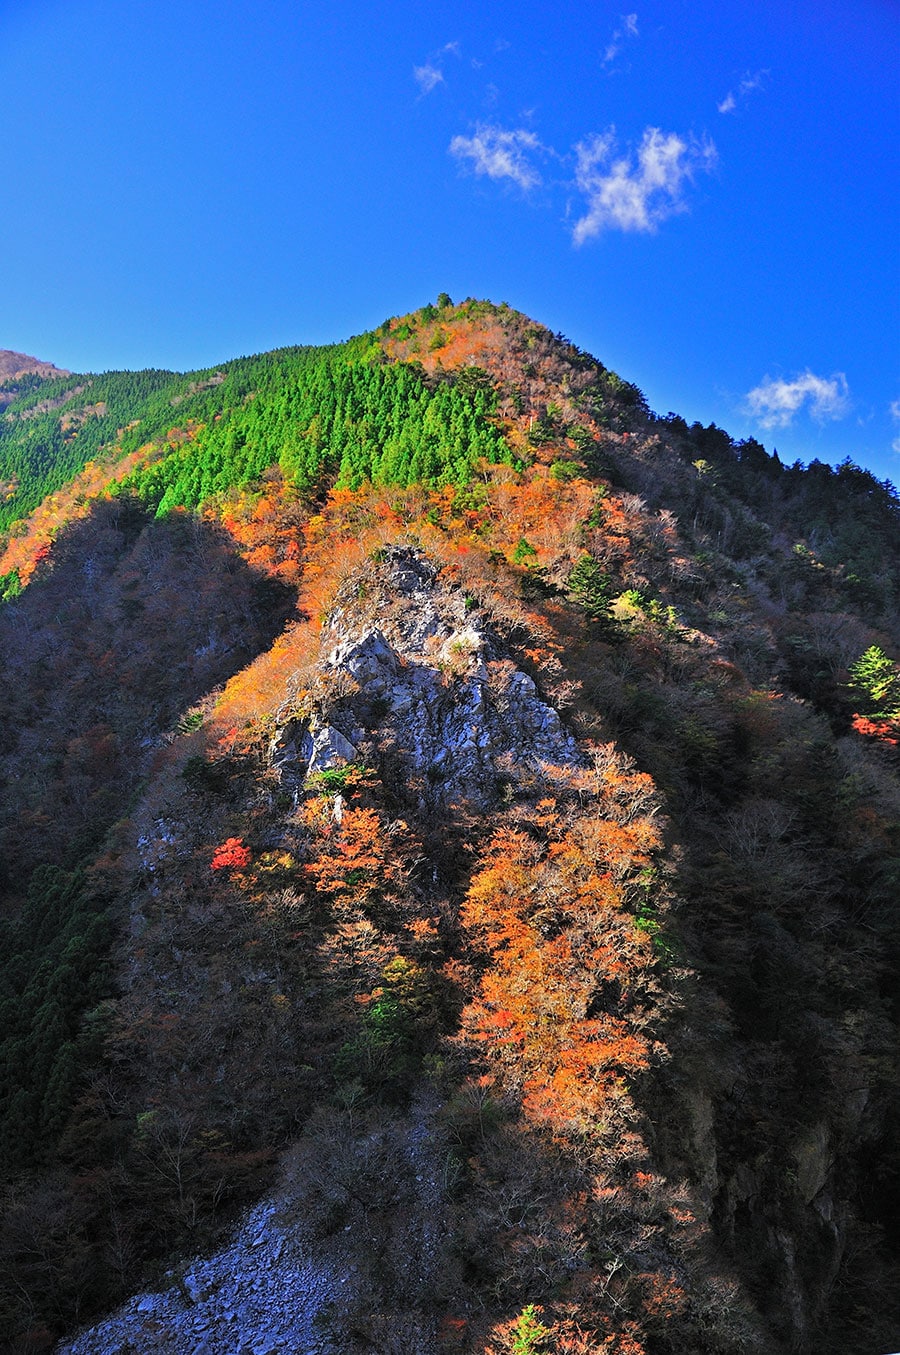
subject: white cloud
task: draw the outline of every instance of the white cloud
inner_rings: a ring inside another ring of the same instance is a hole
[[[430,63],[414,67],[413,72],[414,77],[423,95],[429,94],[440,84],[444,82],[443,72],[436,66]]]
[[[891,402],[890,408],[891,417],[900,424],[900,399]],[[893,451],[900,453],[900,435],[893,440],[891,445]]]
[[[606,66],[612,63],[618,55],[625,39],[631,37],[635,38],[639,37],[636,12],[621,16],[619,25],[614,29],[601,60],[601,65]]]
[[[766,376],[763,381],[746,395],[745,404],[748,411],[765,428],[778,428],[790,425],[795,415],[805,407],[812,418],[819,422],[842,419],[850,410],[849,390],[845,375],[839,372],[828,378],[818,376],[808,370],[790,381]]]
[[[439,84],[446,83],[441,63],[443,58],[448,54],[458,59],[462,56],[459,41],[450,41],[433,54],[421,65],[413,67],[413,75],[420,89],[422,97],[431,93]]]
[[[479,124],[472,137],[456,136],[451,140],[449,152],[460,161],[471,161],[471,166],[475,173],[497,180],[508,178],[526,192],[541,183],[541,177],[528,156],[543,149],[537,137],[524,129],[506,130],[497,126]]]
[[[683,190],[697,170],[710,171],[717,157],[712,142],[687,141],[675,133],[664,133],[659,128],[647,127],[635,157],[631,152],[612,160],[615,147],[615,128],[601,135],[594,135],[576,146],[576,184],[587,199],[587,212],[574,224],[573,239],[577,245],[607,229],[652,232],[663,219],[685,209]]]
[[[637,148],[627,147],[621,154],[617,148],[615,128],[611,127],[604,133],[591,135],[573,148],[576,164],[574,181],[588,203],[571,230],[576,246],[608,229],[650,233],[670,215],[686,210],[685,190],[698,171],[710,171],[717,160],[713,142],[647,127]],[[535,162],[538,156],[562,161],[566,159],[526,128],[506,129],[494,124],[479,123],[471,136],[456,135],[449,144],[449,153],[475,173],[498,181],[508,179],[526,192],[544,182]],[[550,181],[550,188],[563,186],[557,181]]]
[[[743,104],[752,92],[763,87],[765,78],[770,74],[766,68],[753,74],[748,73],[743,76],[735,89],[730,90],[717,106],[718,111],[723,114],[735,112],[740,104]]]

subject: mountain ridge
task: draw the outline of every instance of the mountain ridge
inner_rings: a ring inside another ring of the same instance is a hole
[[[71,375],[67,370],[17,351],[0,349],[0,383],[8,382],[25,375],[37,375],[43,377]]]
[[[873,1282],[889,1293],[894,1262],[897,833],[896,494],[855,465],[784,467],[757,444],[650,412],[639,389],[509,307],[445,298],[338,347],[282,350],[196,373],[108,374],[42,382],[10,405],[0,435],[12,514],[2,556],[3,767],[13,791],[0,805],[6,951],[3,1150],[11,1166],[1,1238],[0,1308],[12,1349],[42,1350],[75,1321],[110,1308],[177,1258],[216,1248],[238,1213],[279,1180],[292,1234],[313,1257],[338,1246],[348,1285],[328,1321],[332,1347],[480,1352],[534,1349],[637,1351],[839,1350],[860,1339],[890,1344],[895,1316],[866,1308]],[[419,1143],[444,1166],[424,1200]],[[441,1219],[440,1240],[420,1245],[428,1215]],[[391,1137],[410,1149],[392,1169]]]

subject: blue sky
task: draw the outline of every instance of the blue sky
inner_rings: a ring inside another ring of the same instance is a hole
[[[0,343],[79,371],[154,365],[187,369],[288,343],[338,340],[433,299],[439,291],[507,301],[576,342],[643,389],[652,407],[757,437],[787,460],[854,458],[883,477],[900,480],[900,58],[900,6],[896,0],[812,0],[782,5],[704,0],[656,2],[453,3],[268,0],[0,0],[0,119],[4,163],[0,207]]]

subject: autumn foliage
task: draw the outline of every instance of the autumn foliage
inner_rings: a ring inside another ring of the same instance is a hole
[[[483,1045],[500,1078],[521,1086],[527,1115],[559,1132],[585,1133],[603,1114],[606,1092],[622,1078],[647,1068],[649,1045],[632,1013],[639,1008],[648,968],[652,967],[652,946],[630,917],[618,878],[635,873],[648,859],[640,847],[654,844],[655,834],[647,824],[639,831],[589,817],[567,826],[545,804],[539,834],[500,828],[489,844],[482,868],[474,876],[461,916],[491,959],[477,999],[465,1013],[465,1026]]]
[[[867,717],[855,714],[852,721],[852,726],[855,731],[865,737],[873,739],[895,747],[900,741],[900,723],[895,719],[874,720]]]
[[[889,573],[891,494],[855,468],[789,468],[714,429],[650,416],[638,390],[510,308],[444,299],[337,350],[286,350],[191,378],[153,376],[153,403],[99,432],[100,401],[39,414],[80,473],[54,488],[0,543],[4,722],[0,840],[3,862],[3,1138],[13,1166],[0,1212],[0,1322],[45,1341],[156,1279],[173,1257],[216,1247],[243,1207],[267,1189],[281,1152],[309,1248],[346,1249],[348,1285],[329,1316],[344,1350],[446,1350],[447,1355],[714,1355],[889,1345],[864,1338],[870,1295],[897,1292],[881,1243],[896,1216],[895,1033],[888,1002],[896,953],[896,668]],[[478,814],[439,795],[442,762],[405,777],[402,714],[333,661],[335,639],[389,626],[399,603],[385,594],[383,563],[395,546],[425,555],[443,604],[485,636],[485,664],[441,662],[437,700],[449,708],[471,682],[494,712],[514,711],[525,682],[563,718],[571,756],[559,767],[496,752],[498,799]],[[361,733],[358,761],[307,774],[307,737],[326,724]],[[0,440],[25,445],[37,423],[12,408]]]
[[[252,854],[250,850],[239,837],[230,837],[215,849],[209,868],[214,871],[227,870],[240,870],[244,868],[250,863]]]

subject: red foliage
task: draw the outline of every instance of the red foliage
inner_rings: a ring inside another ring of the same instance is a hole
[[[862,735],[896,747],[900,741],[900,721],[889,719],[875,720],[856,714],[853,719],[852,726],[855,731]]]
[[[215,850],[210,866],[211,870],[220,870],[224,869],[239,870],[247,866],[251,859],[251,850],[245,846],[241,838],[233,837],[228,839]]]

